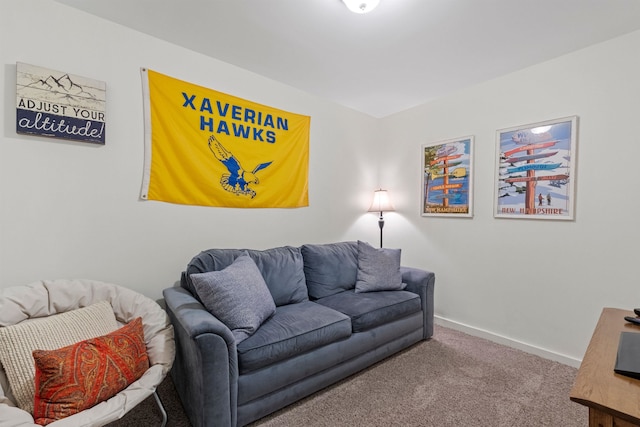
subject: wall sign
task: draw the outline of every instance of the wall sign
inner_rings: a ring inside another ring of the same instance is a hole
[[[100,144],[105,144],[106,83],[62,72],[23,63],[17,63],[17,84],[16,88],[17,100],[16,133],[44,136]]]

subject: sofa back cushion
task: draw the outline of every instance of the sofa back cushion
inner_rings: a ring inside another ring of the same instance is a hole
[[[303,268],[303,261],[300,248],[286,246],[264,250],[238,249],[212,249],[201,252],[190,261],[182,277],[181,285],[197,297],[197,293],[189,277],[190,274],[202,273],[222,270],[232,264],[235,259],[246,253],[253,259],[264,279],[277,307],[278,306],[305,301],[309,301]]]
[[[309,297],[313,299],[323,298],[350,289],[354,289],[357,276],[358,265],[357,261],[358,251],[357,242],[340,242],[327,244],[307,244],[302,246],[301,250],[304,261],[304,271]]]

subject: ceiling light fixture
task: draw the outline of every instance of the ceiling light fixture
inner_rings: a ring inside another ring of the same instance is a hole
[[[381,0],[342,0],[349,10],[355,13],[362,14],[367,13],[371,11],[377,7]]]

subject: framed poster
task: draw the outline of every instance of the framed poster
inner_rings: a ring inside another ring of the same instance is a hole
[[[460,138],[442,141],[423,145],[421,154],[422,160],[422,216],[472,217],[473,213],[473,154],[474,136],[468,136]]]
[[[553,120],[504,129],[497,131],[494,209],[494,217],[505,218],[569,220],[574,219],[577,128],[577,116]]]
[[[36,135],[105,145],[106,87],[106,83],[91,79],[24,63],[17,63],[16,109],[16,133]]]

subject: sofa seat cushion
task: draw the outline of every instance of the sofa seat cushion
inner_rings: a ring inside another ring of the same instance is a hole
[[[349,290],[316,300],[317,304],[325,306],[345,314],[351,318],[353,332],[362,332],[420,311],[421,303],[419,295],[406,291],[386,291],[357,293],[353,290]]]
[[[240,373],[250,372],[328,344],[337,341],[348,338],[351,334],[351,321],[348,316],[325,306],[308,301],[277,307],[275,314],[264,323],[260,327],[253,335],[240,343],[237,347]]]

